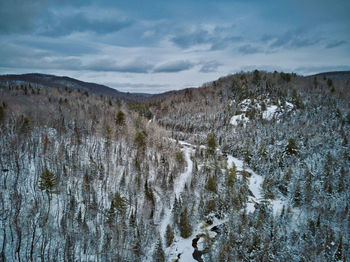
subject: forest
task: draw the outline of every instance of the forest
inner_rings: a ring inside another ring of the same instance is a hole
[[[1,82],[0,91],[0,261],[349,261],[350,257],[350,176],[350,78],[322,74],[308,77],[276,71],[271,73],[256,70],[226,76],[199,87],[147,97],[134,101],[70,87],[38,86],[30,82]]]

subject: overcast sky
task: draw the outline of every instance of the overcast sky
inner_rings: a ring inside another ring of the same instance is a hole
[[[86,81],[104,84],[122,91],[154,93],[197,86],[225,75],[241,71],[259,70],[294,72],[305,75],[325,71],[350,70],[350,0],[290,0],[271,1],[251,0],[234,1],[230,0],[142,0],[0,0],[0,74],[37,72],[68,76]]]

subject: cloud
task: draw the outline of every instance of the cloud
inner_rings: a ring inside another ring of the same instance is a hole
[[[327,47],[325,48],[331,49],[329,48],[334,48],[338,47],[347,43],[347,42],[343,40],[338,40],[340,41],[335,41],[331,42],[325,46]]]
[[[2,0],[0,3],[0,34],[4,34],[19,33],[25,32],[33,28],[37,19],[42,12],[45,8],[45,0],[12,0],[8,1],[6,0]]]
[[[306,66],[294,68],[294,71],[300,73],[304,75],[310,75],[319,73],[323,72],[342,71],[350,71],[350,66],[348,65],[342,65],[330,66],[326,66],[320,65],[322,66],[312,66],[304,67]]]
[[[138,58],[140,59],[136,59],[129,61],[123,61],[119,63],[117,61],[110,59],[101,59],[89,64],[83,67],[87,70],[98,71],[99,71],[131,73],[147,73],[151,71],[153,67],[154,66],[144,61],[142,61],[142,58]]]
[[[68,35],[74,32],[93,32],[99,34],[105,34],[120,31],[120,30],[130,26],[133,22],[129,19],[120,15],[116,10],[111,10],[110,12],[97,9],[95,10],[91,7],[77,11],[68,9],[66,12],[62,12],[50,11],[49,15],[44,19],[42,20],[40,25],[37,30],[37,33],[41,35],[52,36],[57,36]]]
[[[196,45],[209,44],[211,50],[221,50],[226,48],[229,44],[238,42],[244,39],[240,36],[238,36],[233,32],[234,26],[226,26],[228,27],[208,25],[209,29],[204,27],[204,28],[199,27],[190,29],[182,28],[181,32],[174,35],[170,40],[176,45],[181,48],[186,49]]]
[[[240,46],[238,49],[239,52],[243,54],[253,54],[261,52],[261,50],[257,47],[253,46],[249,44],[245,44],[247,45]]]
[[[201,66],[200,71],[200,72],[204,73],[215,72],[217,71],[217,69],[221,64],[215,61],[210,61],[205,63]]]
[[[299,29],[295,30],[290,30],[282,35],[277,36],[273,37],[275,38],[270,45],[271,48],[281,48],[279,47],[288,48],[300,48],[305,47],[312,46],[320,42],[322,38],[315,36],[313,36],[306,32],[306,30],[302,29]]]
[[[16,38],[18,41],[24,47],[39,49],[45,51],[49,52],[53,55],[76,56],[87,54],[95,54],[99,52],[99,50],[97,46],[88,41],[82,41],[79,36],[60,38],[54,38],[56,39],[51,38],[35,36],[36,37]]]
[[[167,84],[154,84],[140,83],[122,82],[124,83],[108,82],[103,83],[108,86],[116,89],[120,91],[129,92],[131,91],[135,93],[158,93],[163,92],[165,88],[169,88],[171,87]]]
[[[184,71],[190,69],[194,67],[194,64],[186,60],[179,60],[177,61],[173,61],[162,64],[154,68],[153,72],[158,73],[162,73],[164,72],[171,73]]]
[[[203,30],[200,30],[202,29],[191,32],[187,32],[177,35],[171,39],[172,42],[178,46],[185,49],[190,47],[194,45],[209,43],[212,39],[209,35],[207,31]]]

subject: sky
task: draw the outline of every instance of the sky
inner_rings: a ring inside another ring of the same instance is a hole
[[[205,83],[236,72],[257,70],[293,72],[304,75],[328,71],[350,70],[350,0],[344,0],[214,0],[126,0],[0,0],[0,74],[42,73],[73,77],[85,81],[103,84],[121,91],[128,92],[158,93],[170,90],[201,86]]]

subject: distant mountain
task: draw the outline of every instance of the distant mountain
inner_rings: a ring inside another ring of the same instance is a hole
[[[78,89],[84,92],[86,91],[90,93],[112,96],[113,97],[125,100],[134,101],[143,101],[147,97],[153,96],[150,94],[121,92],[112,88],[102,85],[93,83],[85,82],[79,80],[64,76],[59,76],[34,73],[29,74],[17,75],[14,74],[8,75],[0,75],[0,86],[28,85],[35,87],[44,87],[63,88]]]
[[[312,75],[308,76],[309,77],[313,77],[315,76],[328,78],[333,79],[350,79],[350,71],[335,71],[333,72],[325,72]]]

